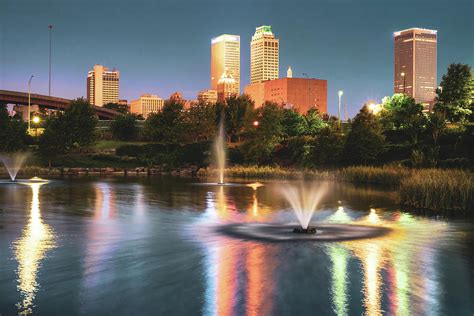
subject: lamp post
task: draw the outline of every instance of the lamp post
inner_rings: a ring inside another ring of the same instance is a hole
[[[29,80],[28,83],[28,132],[30,132],[31,124],[31,117],[30,119],[31,113],[31,82],[34,76],[35,75],[31,75]]]
[[[51,55],[52,51],[52,31],[53,25],[50,25],[48,26],[49,30],[49,87],[48,92],[49,92],[48,96],[51,96],[51,71],[52,59]]]
[[[402,71],[401,75],[403,78],[403,93],[406,94],[406,90],[405,79],[405,73],[403,72]]]
[[[338,93],[339,100],[338,105],[338,127],[340,130],[341,126],[340,116],[341,108],[341,100],[343,93],[343,91],[341,90],[339,90]]]

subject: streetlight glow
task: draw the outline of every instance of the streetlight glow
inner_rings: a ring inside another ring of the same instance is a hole
[[[258,122],[257,120],[253,122],[253,125],[256,127],[260,126],[259,125],[259,120]]]
[[[33,123],[38,124],[40,122],[40,118],[38,116],[34,116],[36,117],[33,117]]]

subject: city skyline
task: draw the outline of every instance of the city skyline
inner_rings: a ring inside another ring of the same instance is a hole
[[[425,7],[427,1],[418,1],[411,6],[425,8],[423,12],[404,12],[402,4],[391,2],[364,7],[364,16],[370,16],[370,23],[359,25],[360,9],[350,3],[341,2],[336,4],[324,2],[317,6],[305,3],[298,7],[274,0],[272,10],[267,10],[268,2],[249,3],[244,1],[227,16],[218,14],[227,10],[230,4],[224,3],[204,2],[201,9],[196,9],[196,4],[185,1],[156,4],[142,0],[139,8],[119,1],[109,15],[116,17],[126,16],[127,20],[137,16],[167,10],[169,17],[162,15],[158,22],[148,22],[139,27],[126,22],[100,28],[99,16],[108,8],[106,3],[89,3],[95,10],[87,16],[88,25],[74,19],[78,13],[72,11],[84,7],[76,3],[71,9],[58,2],[49,2],[43,5],[24,2],[8,3],[3,21],[7,27],[2,28],[1,69],[0,84],[2,89],[25,91],[30,73],[35,75],[32,85],[33,93],[48,94],[48,25],[54,25],[52,37],[52,95],[73,98],[85,95],[83,79],[93,64],[103,64],[121,71],[120,98],[132,100],[144,93],[150,93],[167,96],[174,91],[181,91],[187,99],[194,99],[199,91],[209,88],[209,40],[217,34],[236,34],[241,36],[241,89],[250,81],[250,40],[256,27],[270,24],[280,40],[280,77],[284,77],[288,66],[292,66],[294,77],[302,77],[303,71],[311,77],[328,80],[328,111],[334,115],[337,111],[337,91],[342,89],[351,117],[368,100],[381,98],[393,92],[393,32],[412,27],[438,29],[438,83],[448,64],[452,62],[474,63],[474,51],[472,41],[466,41],[473,28],[469,15],[473,5],[468,1],[457,1],[457,10],[447,2],[438,0]],[[203,12],[207,5],[214,4],[212,20],[206,14],[199,20],[199,27],[185,17]],[[181,9],[179,24],[171,28],[162,25],[179,16],[173,13],[175,9]],[[104,39],[104,32],[109,32],[113,27],[118,31]],[[230,19],[245,12],[245,19]],[[186,37],[186,45],[177,39],[179,35]],[[9,49],[11,43],[15,43],[15,49]],[[356,36],[364,30],[364,37]],[[152,44],[149,36],[153,32]]]

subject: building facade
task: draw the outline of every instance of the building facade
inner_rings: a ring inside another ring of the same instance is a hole
[[[141,115],[146,119],[150,114],[159,112],[163,108],[164,104],[164,100],[157,95],[149,94],[143,94],[136,100],[131,101],[130,108],[130,112],[134,114]]]
[[[118,103],[119,99],[119,85],[120,73],[115,69],[111,71],[106,67],[102,65],[95,65],[92,70],[88,72],[87,81],[87,98],[89,102],[93,105],[102,106],[108,103]]]
[[[203,90],[198,92],[197,98],[199,102],[209,104],[215,104],[217,101],[217,90],[209,89],[205,90]]]
[[[217,84],[226,69],[228,70],[236,82],[234,94],[240,94],[240,36],[236,35],[223,34],[211,40],[211,90],[217,90]]]
[[[217,86],[217,101],[221,102],[225,102],[226,99],[232,96],[236,96],[239,94],[235,92],[238,90],[236,89],[237,83],[228,69],[226,69],[218,81]]]
[[[271,26],[261,26],[256,28],[256,30],[251,40],[250,49],[250,84],[260,83],[264,81],[271,80],[279,78],[279,39],[276,38],[272,31]]]
[[[271,80],[246,86],[244,91],[255,103],[256,108],[260,107],[267,101],[278,103],[287,108],[292,108],[302,114],[306,113],[310,109],[315,108],[321,113],[327,113],[327,80],[307,78],[281,78],[279,79]]]
[[[418,28],[411,28],[394,33],[394,93],[404,93],[413,97],[417,102],[427,104],[433,102],[436,96],[437,80],[437,31],[433,30]]]

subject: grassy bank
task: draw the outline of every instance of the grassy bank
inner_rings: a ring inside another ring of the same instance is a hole
[[[389,185],[399,192],[400,204],[419,209],[426,209],[434,211],[452,211],[474,215],[474,176],[472,172],[462,170],[422,169],[412,169],[392,166],[376,167],[356,166],[330,171],[287,169],[275,167],[235,166],[226,169],[226,176],[238,178],[257,179],[312,179],[345,181],[364,184],[376,184]],[[200,171],[200,176],[216,176],[216,170],[210,170]]]

